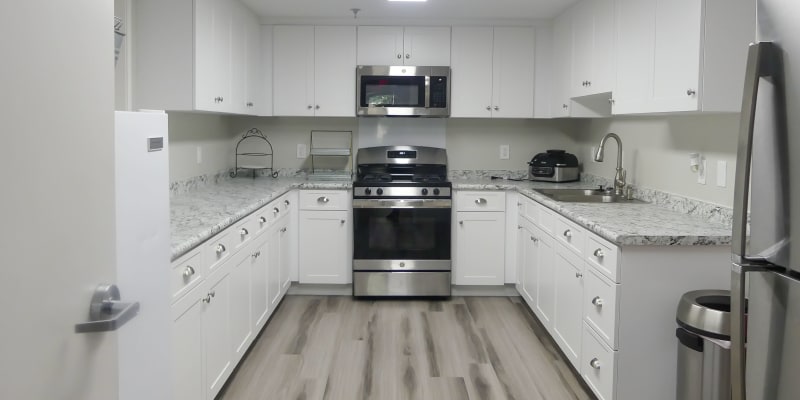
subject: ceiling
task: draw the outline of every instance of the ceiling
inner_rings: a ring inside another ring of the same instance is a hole
[[[337,19],[354,17],[350,9],[355,8],[362,9],[358,14],[358,19],[447,20],[452,21],[457,20],[540,19],[550,19],[578,0],[427,0],[427,2],[391,2],[384,0],[241,0],[263,18],[276,19]]]

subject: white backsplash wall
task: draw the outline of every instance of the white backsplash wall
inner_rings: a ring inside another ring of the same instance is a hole
[[[452,119],[447,119],[447,147],[450,170],[508,170],[512,171],[527,170],[529,162],[535,154],[551,149],[563,149],[576,154],[582,162],[581,154],[576,153],[580,148],[575,138],[580,126],[576,121],[566,120],[531,120],[509,119]],[[509,145],[511,157],[507,160],[500,160],[500,145]]]
[[[598,146],[602,136],[612,131],[621,137],[623,145],[623,166],[627,171],[627,181],[636,185],[672,193],[728,207],[732,207],[733,189],[739,121],[739,114],[717,114],[711,115],[632,117],[622,117],[588,120],[581,123],[580,134],[577,138],[580,149],[578,156],[583,163],[585,172],[612,179],[616,168],[617,144],[610,138],[606,145],[604,162],[598,163],[592,161],[592,148]],[[689,169],[689,153],[700,153],[706,158],[706,185],[697,184],[697,175]],[[719,160],[727,162],[725,187],[717,187],[718,165]]]
[[[234,150],[232,146],[234,133],[229,124],[229,117],[211,114],[169,112],[170,182],[174,182],[203,175],[212,175],[232,167]],[[200,163],[198,163],[197,150],[199,146],[201,153]]]

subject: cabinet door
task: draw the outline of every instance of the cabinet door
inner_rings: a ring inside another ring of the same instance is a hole
[[[533,118],[534,90],[534,29],[527,27],[496,27],[494,31],[493,70],[493,94],[492,117],[497,118]]]
[[[700,80],[702,25],[702,12],[703,2],[695,0],[658,0],[655,27],[653,83],[653,111],[666,112],[698,110],[701,89],[699,85]]]
[[[273,82],[274,102],[273,107],[275,116],[313,116],[314,86],[314,26],[275,26],[273,33]]]
[[[232,8],[228,2],[223,0],[195,0],[195,108],[199,110],[216,111],[226,111],[226,97],[230,104],[231,75]]]
[[[299,255],[299,283],[340,284],[350,283],[352,267],[349,255],[349,241],[351,226],[347,221],[348,217],[347,211],[301,211],[299,221],[299,242],[304,250]]]
[[[279,266],[280,272],[279,278],[281,299],[285,295],[289,288],[291,283],[291,259],[292,257],[291,252],[292,244],[291,235],[294,233],[290,231],[295,227],[289,224],[289,218],[283,218],[283,226],[280,230]]]
[[[282,285],[281,278],[281,252],[280,248],[281,244],[281,233],[282,225],[276,224],[267,234],[269,238],[268,243],[269,250],[268,255],[268,271],[267,278],[268,286],[267,290],[269,298],[269,309],[274,311],[282,297],[282,293],[281,289]]]
[[[528,278],[532,280],[529,284],[535,287],[534,291],[535,305],[534,312],[539,318],[543,325],[550,331],[552,328],[555,310],[555,242],[553,238],[537,227],[530,231],[536,240],[534,246],[531,250],[532,256],[528,267],[530,272]]]
[[[252,265],[255,258],[255,251],[251,250],[252,247],[240,251],[234,258],[229,280],[230,280],[230,306],[229,306],[231,329],[231,343],[233,351],[232,362],[235,365],[242,358],[253,338],[253,327],[251,319],[252,314],[251,305],[251,295]]]
[[[269,316],[269,289],[268,285],[269,263],[269,234],[264,234],[256,240],[251,257],[251,283],[250,287],[251,303],[251,318],[254,328],[254,333],[256,336],[266,322]]]
[[[489,27],[454,27],[452,33],[452,67],[451,79],[454,83],[451,87],[451,117],[486,118],[491,117],[492,93],[492,73],[493,29]]]
[[[615,59],[616,48],[615,41],[615,0],[593,0],[594,21],[593,44],[591,52],[591,61],[592,69],[589,88],[592,93],[601,93],[612,92],[614,88],[615,74],[616,70]]]
[[[264,75],[262,57],[262,35],[261,26],[257,18],[250,13],[246,13],[245,22],[245,67],[244,71],[245,77],[244,82],[245,86],[244,93],[245,113],[252,115],[264,115],[265,100]]]
[[[172,343],[173,359],[173,400],[187,400],[204,399],[203,368],[203,309],[202,296],[206,294],[203,284],[192,290],[172,307],[173,319],[172,333],[173,337]]]
[[[535,267],[536,249],[534,241],[534,235],[529,227],[522,225],[518,231],[518,238],[517,242],[518,248],[518,285],[520,293],[532,309],[535,307],[536,290]]]
[[[338,116],[351,117],[355,116],[355,96],[356,86],[355,82],[356,52],[356,28],[351,26],[316,26],[315,31],[315,97],[315,116]]]
[[[579,369],[578,362],[580,358],[580,354],[583,308],[583,263],[581,258],[562,246],[558,244],[555,256],[555,310],[553,322],[553,337],[572,364]]]
[[[230,43],[231,49],[231,83],[230,102],[226,105],[226,109],[230,112],[241,114],[245,114],[249,111],[246,102],[247,54],[248,50],[247,43],[247,23],[250,16],[249,11],[237,1],[228,1],[232,14],[232,20],[231,39]]]
[[[553,87],[551,111],[553,117],[568,117],[570,112],[572,53],[572,14],[568,11],[559,16],[554,20],[553,31]]]
[[[592,78],[592,53],[594,41],[594,4],[597,0],[588,0],[577,3],[570,11],[572,14],[572,30],[571,63],[572,67],[570,81],[570,92],[573,97],[582,96],[590,93],[590,89],[587,85]]]
[[[653,46],[655,42],[655,22],[656,0],[617,0],[616,13],[617,17],[616,32],[616,84],[614,88],[612,114],[622,114],[642,112],[648,108],[652,91]]]
[[[405,65],[429,66],[450,66],[450,54],[451,36],[450,27],[407,27],[404,29],[403,44],[403,48],[404,52],[403,57]]]
[[[357,65],[403,65],[403,27],[397,26],[359,26],[357,34]]]
[[[220,270],[218,274],[212,276],[208,286],[203,313],[203,333],[205,337],[204,347],[205,359],[205,370],[206,400],[214,399],[233,369],[232,356],[230,306],[230,276],[226,271]]]
[[[457,212],[456,247],[455,251],[456,255],[453,271],[455,275],[454,281],[455,285],[504,285],[504,274],[505,212]]]

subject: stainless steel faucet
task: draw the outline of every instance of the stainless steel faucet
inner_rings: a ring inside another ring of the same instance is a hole
[[[604,149],[605,143],[608,138],[612,138],[616,140],[618,147],[616,173],[614,179],[614,193],[619,196],[623,196],[626,184],[626,172],[622,167],[622,143],[620,137],[614,133],[608,133],[602,138],[596,153],[594,156],[594,160],[598,162],[602,162],[604,157]]]

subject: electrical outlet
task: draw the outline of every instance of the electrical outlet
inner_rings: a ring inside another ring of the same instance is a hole
[[[304,143],[301,143],[297,144],[297,149],[296,154],[297,152],[296,158],[301,159],[307,158],[308,154],[306,145]]]
[[[509,145],[505,144],[504,145],[500,145],[499,151],[499,155],[500,159],[506,160],[510,159],[510,149]]]
[[[716,185],[719,187],[726,187],[727,175],[727,162],[720,159],[717,163],[717,174]]]
[[[196,162],[198,165],[202,163],[202,148],[201,146],[197,146],[196,149]]]
[[[703,185],[707,184],[706,183],[706,182],[707,161],[704,157],[699,160],[699,167],[697,173],[697,183]]]

